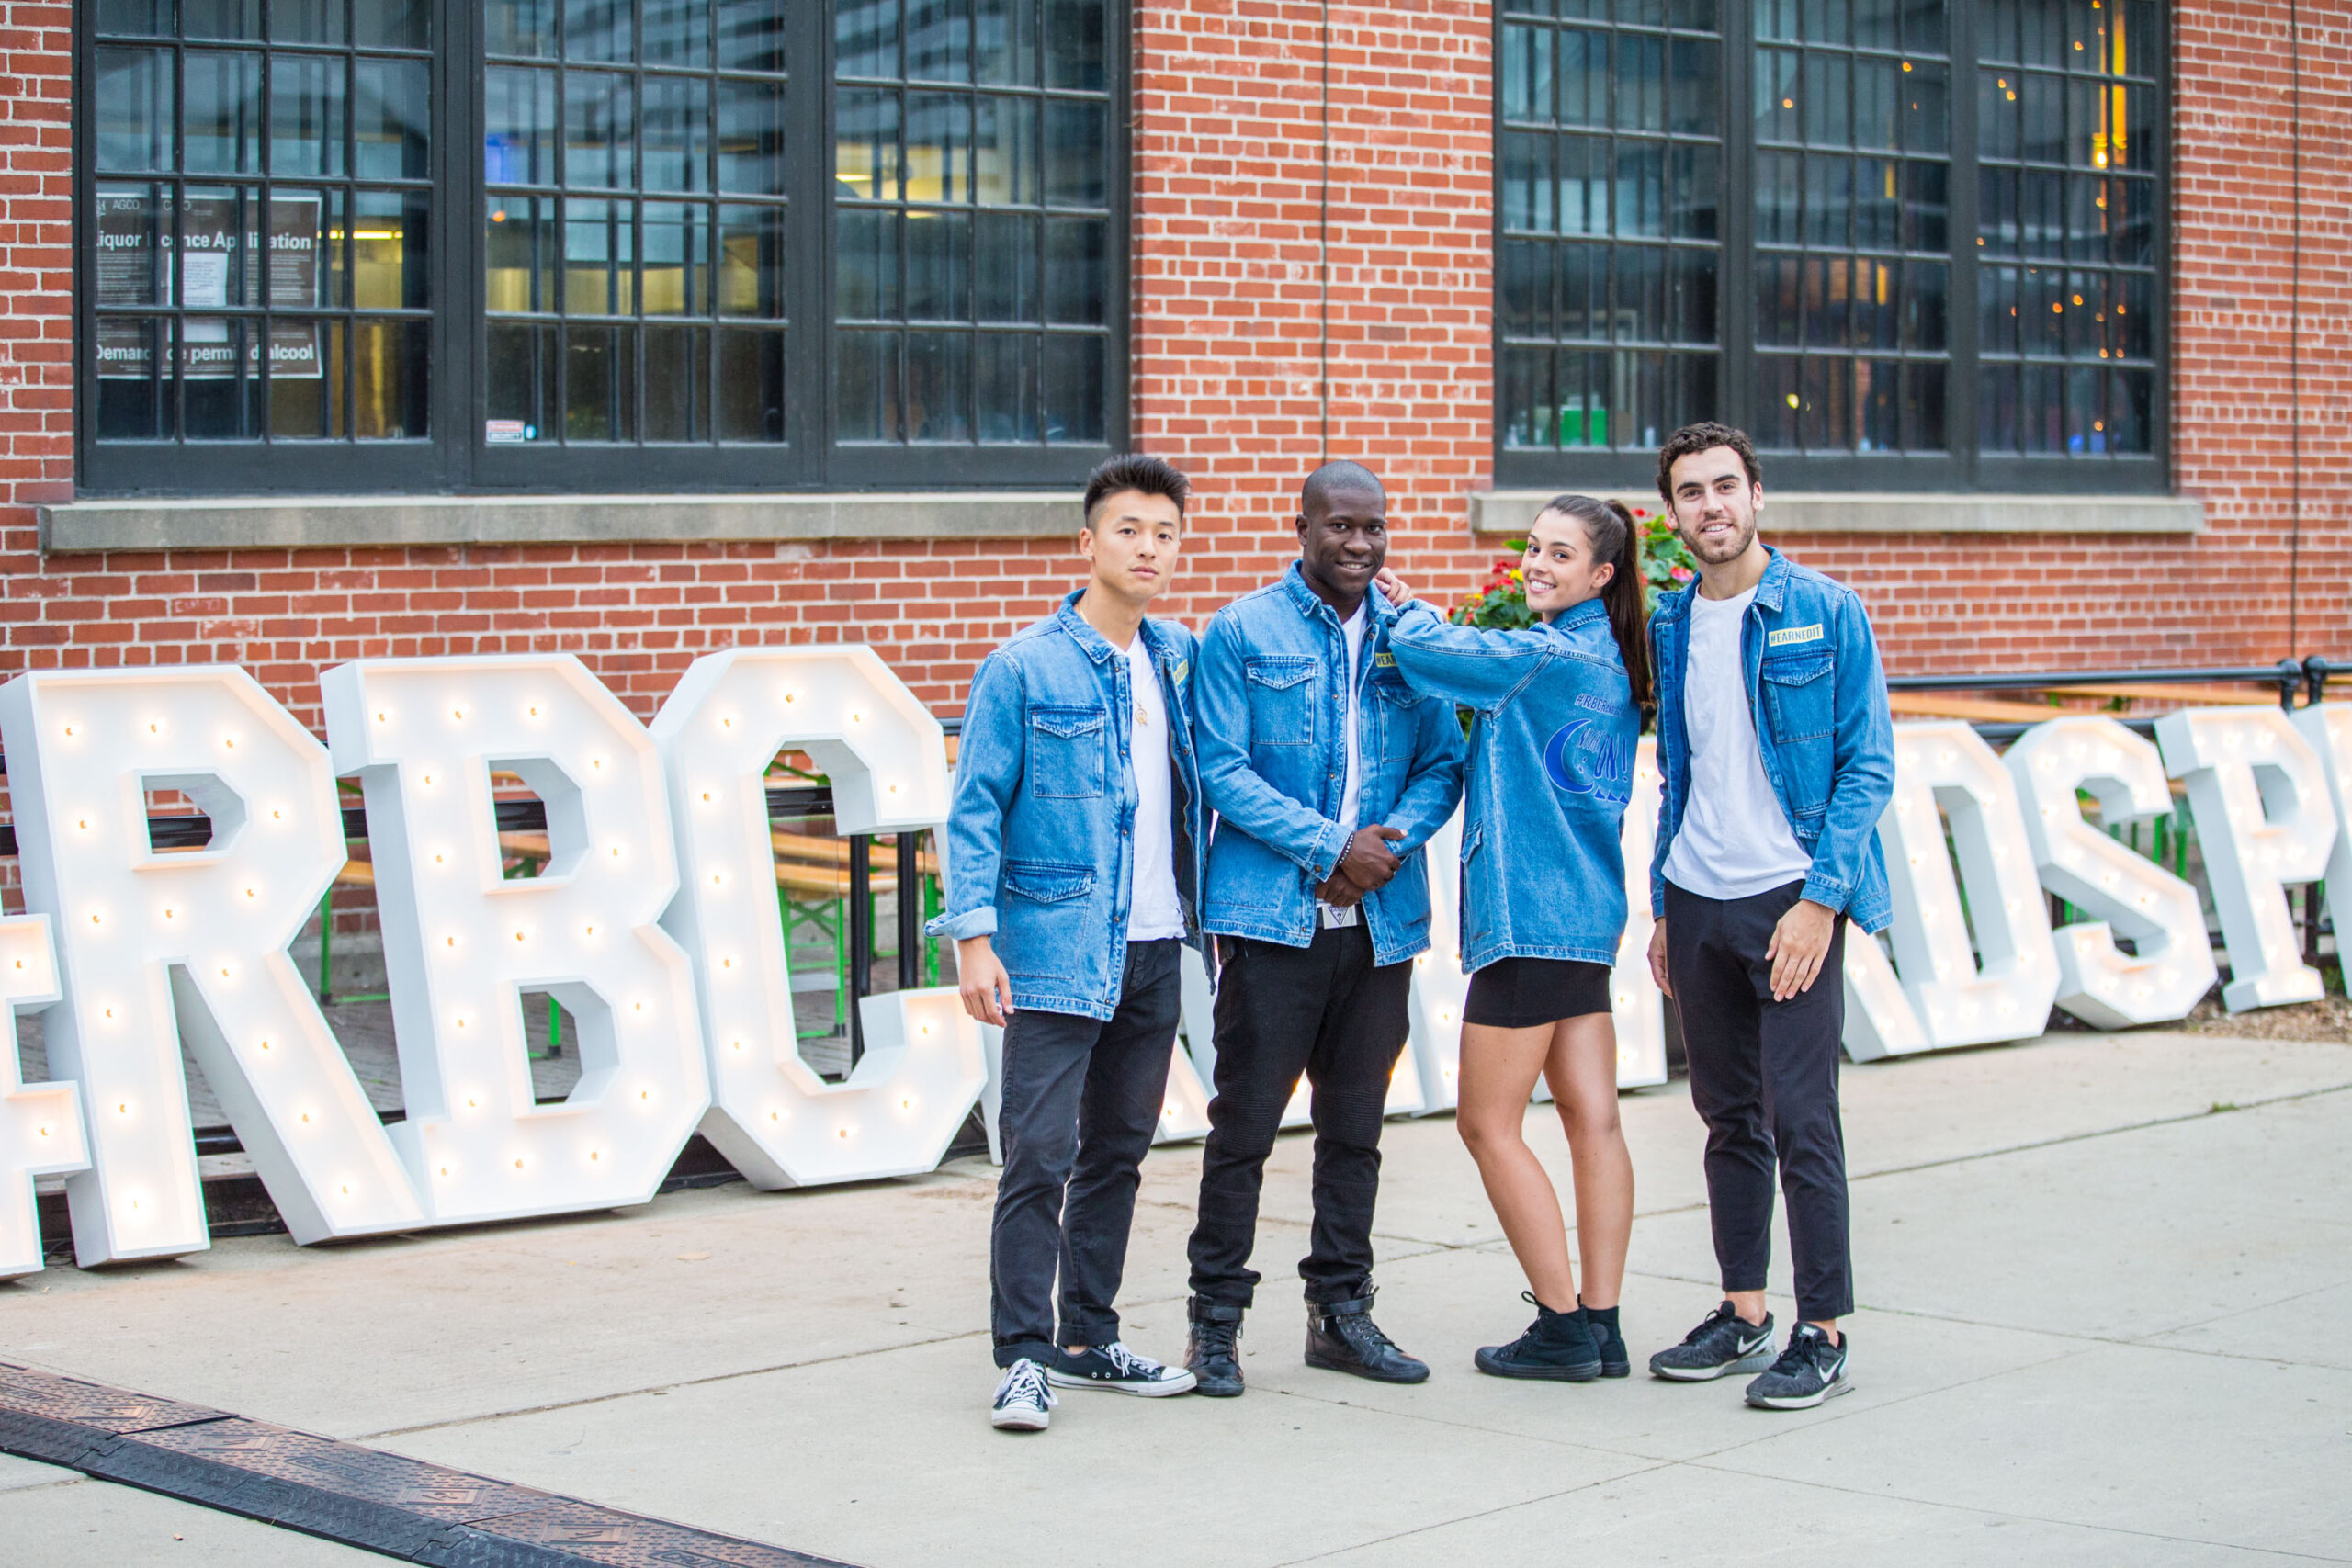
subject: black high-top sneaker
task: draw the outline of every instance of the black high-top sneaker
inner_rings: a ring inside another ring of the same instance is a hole
[[[1585,1306],[1579,1296],[1579,1307],[1584,1313],[1601,1362],[1601,1376],[1612,1379],[1628,1378],[1631,1371],[1630,1354],[1621,1330],[1619,1307],[1595,1309]]]
[[[1473,1358],[1477,1371],[1498,1377],[1571,1382],[1589,1382],[1600,1376],[1604,1366],[1581,1306],[1572,1313],[1561,1313],[1544,1306],[1529,1292],[1522,1292],[1522,1299],[1536,1307],[1538,1317],[1518,1339],[1506,1346],[1481,1348]]]
[[[1244,1374],[1238,1361],[1238,1343],[1245,1309],[1194,1296],[1189,1303],[1190,1324],[1185,1363],[1196,1378],[1194,1393],[1210,1397],[1234,1397],[1245,1393]]]
[[[1307,1366],[1345,1372],[1374,1381],[1399,1383],[1417,1383],[1426,1381],[1430,1371],[1425,1363],[1405,1353],[1374,1324],[1370,1314],[1374,1292],[1368,1288],[1363,1296],[1346,1301],[1310,1304],[1305,1359]]]

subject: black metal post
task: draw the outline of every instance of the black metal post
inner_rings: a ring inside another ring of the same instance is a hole
[[[2293,711],[2297,691],[2304,682],[2304,670],[2300,661],[2292,659],[2283,659],[2278,661],[2277,681],[2282,709]]]
[[[922,880],[919,863],[922,834],[910,831],[897,834],[897,906],[898,987],[901,991],[919,988],[922,977]]]
[[[2307,705],[2314,705],[2324,700],[2326,683],[2331,672],[2331,666],[2324,657],[2315,655],[2304,660],[2304,677]]]
[[[849,885],[848,890],[850,1056],[853,1067],[863,1055],[862,1018],[859,1004],[870,989],[874,953],[873,911],[871,897],[871,838],[858,834],[850,840]]]

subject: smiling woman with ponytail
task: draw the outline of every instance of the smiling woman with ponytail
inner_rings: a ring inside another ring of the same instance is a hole
[[[1463,845],[1462,967],[1472,976],[1462,1041],[1457,1124],[1529,1282],[1538,1318],[1515,1342],[1477,1351],[1477,1370],[1498,1376],[1575,1382],[1629,1375],[1630,1362],[1617,1316],[1633,1213],[1633,1171],[1618,1118],[1610,976],[1628,913],[1620,832],[1650,679],[1639,533],[1625,507],[1580,494],[1552,500],[1532,523],[1521,570],[1528,605],[1541,619],[1527,629],[1491,631],[1452,626],[1423,602],[1408,604],[1389,639],[1401,675],[1419,691],[1453,700],[1473,713]],[[1548,1083],[1570,1142],[1583,1280],[1579,1296],[1556,1191],[1521,1130],[1538,1076]],[[1385,573],[1381,588],[1400,604],[1410,595]]]

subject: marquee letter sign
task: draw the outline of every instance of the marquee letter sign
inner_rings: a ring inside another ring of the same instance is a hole
[[[2056,954],[2013,782],[1998,758],[1966,723],[1940,722],[1896,727],[1897,779],[1892,802],[1878,829],[1894,893],[1893,944],[1905,989],[1934,1048],[2011,1040],[2041,1033],[2060,985]],[[1945,814],[1959,860],[1960,881],[1945,848]],[[1963,883],[1968,896],[1965,918],[1960,896]]]
[[[35,1177],[85,1170],[89,1159],[76,1086],[69,1082],[24,1085],[14,1039],[16,1012],[38,1010],[59,999],[53,949],[46,916],[0,917],[0,1021],[7,1022],[10,1039],[0,1052],[0,1280],[38,1271],[45,1267],[35,1200]]]
[[[2352,920],[2352,704],[2333,703],[2306,707],[2292,715],[2293,724],[2318,757],[2331,807],[2339,826],[2324,871],[2328,916],[2341,930],[2346,920]]]
[[[2157,748],[2110,718],[2086,715],[2057,718],[2036,727],[2014,743],[2003,759],[2022,796],[2024,829],[2043,886],[2093,917],[2055,932],[2061,980],[2057,1005],[2095,1027],[2114,1029],[2180,1019],[2209,991],[2217,975],[2197,893],[2188,884],[2083,820],[2077,790],[2087,790],[2098,799],[2102,824],[2111,829],[2165,815],[2173,799]],[[2125,955],[2115,941],[2117,933],[2134,942],[2136,955]]]
[[[657,922],[678,886],[661,762],[644,728],[573,656],[522,656],[361,661],[330,669],[321,680],[335,765],[364,785],[407,1117],[390,1131],[435,1224],[473,1223],[650,1201],[709,1102],[691,973],[685,955]],[[535,1105],[520,992],[550,992],[575,1018],[582,1076],[561,1105]],[[492,785],[492,770],[519,774],[546,805],[549,859],[538,878],[505,880]]]
[[[925,1172],[937,1165],[983,1086],[982,1042],[952,987],[865,997],[861,1009],[865,1051],[845,1083],[828,1084],[800,1057],[764,779],[779,750],[805,751],[831,782],[838,832],[846,835],[909,831],[945,820],[948,792],[942,726],[868,648],[733,650],[696,660],[651,726],[667,770],[684,886],[665,921],[694,959],[713,1096],[704,1134],[754,1185],[772,1189]]]
[[[64,999],[45,1020],[51,1070],[80,1084],[90,1133],[94,1168],[67,1179],[77,1254],[84,1265],[187,1253],[208,1247],[180,1055],[185,1041],[298,1242],[412,1228],[425,1217],[380,1123],[287,952],[345,860],[341,820],[325,750],[242,669],[193,666],[178,670],[32,672],[0,690],[0,739],[5,740],[28,908],[51,917]],[[210,818],[210,842],[196,850],[154,850],[146,827],[148,789],[178,790]]]
[[[2233,972],[2222,997],[2229,1011],[2320,998],[2324,989],[2317,971],[2301,962],[2284,886],[2310,882],[2325,874],[2337,828],[2320,758],[2283,711],[2272,707],[2177,711],[2157,719],[2158,741],[2171,776],[2184,779]]]

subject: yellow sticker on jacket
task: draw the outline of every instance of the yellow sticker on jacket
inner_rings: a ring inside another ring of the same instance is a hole
[[[1819,641],[1825,638],[1825,627],[1817,623],[1809,626],[1777,629],[1768,635],[1768,647],[1779,647]]]
[[[1188,660],[1179,660],[1171,668],[1170,674],[1171,683],[1181,685],[1188,679],[1190,667]]]
[[[1396,666],[1396,660],[1392,653],[1385,651],[1376,652],[1374,661],[1376,667],[1392,667]]]

